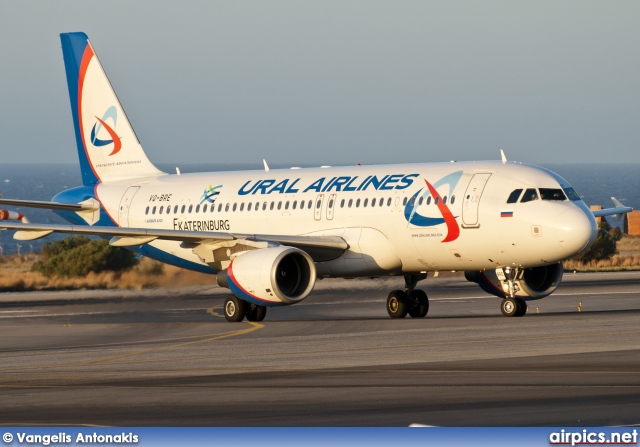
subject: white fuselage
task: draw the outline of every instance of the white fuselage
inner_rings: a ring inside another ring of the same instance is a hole
[[[478,270],[509,266],[532,267],[554,263],[576,255],[594,240],[596,229],[595,220],[582,200],[544,200],[538,193],[538,199],[525,202],[507,203],[510,194],[517,189],[567,189],[571,186],[560,177],[542,168],[514,163],[486,162],[453,162],[445,163],[254,171],[220,172],[159,176],[150,178],[98,184],[94,192],[113,222],[122,227],[200,231],[218,231],[237,234],[341,236],[350,246],[339,259],[316,263],[318,275],[336,277],[373,276],[444,270]],[[201,265],[205,264],[189,247],[183,248],[179,242],[156,240],[149,245],[172,256]]]

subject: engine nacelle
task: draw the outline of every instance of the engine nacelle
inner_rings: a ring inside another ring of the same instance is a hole
[[[519,291],[514,295],[527,299],[538,299],[546,297],[555,291],[561,282],[563,273],[563,267],[562,263],[557,263],[551,265],[522,269],[515,282],[519,287]],[[487,270],[485,271],[465,271],[465,276],[468,281],[475,282],[486,292],[504,299],[507,295],[503,286],[505,282],[500,280],[494,270]]]
[[[255,304],[271,306],[285,304],[294,304],[306,298],[315,285],[316,275],[315,264],[308,254],[297,248],[282,246],[247,251],[235,257],[227,269],[217,274],[217,280],[219,285],[230,289],[236,297]]]

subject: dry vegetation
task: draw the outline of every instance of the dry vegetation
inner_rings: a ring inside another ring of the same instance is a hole
[[[0,256],[0,291],[58,290],[81,289],[109,289],[118,288],[139,290],[143,288],[160,287],[177,287],[187,285],[201,285],[215,284],[215,276],[198,273],[163,264],[147,258],[142,258],[139,264],[131,270],[120,273],[107,272],[96,274],[92,273],[82,278],[69,278],[57,277],[47,278],[39,273],[31,272],[31,266],[39,257],[35,254],[22,255]],[[579,262],[570,260],[565,262],[565,270],[572,271],[603,271],[640,270],[640,236],[625,236],[617,244],[619,253],[608,260],[590,262],[585,265]]]
[[[564,262],[565,270],[576,271],[610,271],[633,270],[640,270],[640,236],[635,236],[623,235],[622,239],[617,244],[618,254],[614,255],[611,259],[598,261],[591,261],[584,265],[580,262],[571,260]]]
[[[64,290],[77,289],[108,289],[117,288],[138,290],[143,288],[158,287],[173,287],[198,284],[215,284],[215,276],[186,270],[160,263],[147,258],[142,258],[137,266],[130,270],[121,273],[105,272],[97,274],[92,273],[82,278],[46,277],[39,273],[30,271],[32,265],[38,258],[38,254],[21,255],[0,256],[0,291]]]

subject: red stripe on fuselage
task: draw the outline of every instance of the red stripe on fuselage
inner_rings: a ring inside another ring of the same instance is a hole
[[[448,234],[442,242],[449,242],[455,240],[459,237],[460,231],[459,227],[454,217],[448,207],[443,202],[442,198],[434,187],[425,179],[425,182],[432,196],[436,199],[436,203],[440,212],[444,219],[448,230]]]

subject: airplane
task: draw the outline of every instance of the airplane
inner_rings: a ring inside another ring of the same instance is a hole
[[[270,169],[264,161],[264,170],[181,174],[168,174],[157,169],[147,157],[85,33],[61,33],[62,48],[83,185],[57,193],[51,202],[0,199],[0,204],[50,208],[72,225],[1,222],[0,228],[17,230],[14,239],[34,240],[56,232],[110,237],[110,245],[126,247],[144,256],[176,266],[215,275],[217,284],[232,291],[224,304],[224,317],[231,322],[264,320],[267,308],[298,303],[308,296],[319,278],[404,276],[405,290],[392,290],[386,299],[387,312],[392,318],[425,317],[430,309],[427,293],[415,287],[431,272],[464,270],[466,278],[501,299],[501,313],[506,316],[524,316],[528,300],[544,298],[556,290],[562,279],[564,260],[575,256],[595,242],[598,229],[593,214],[566,180],[546,168],[508,161],[503,153],[500,161],[433,163],[308,168]],[[632,211],[616,202],[616,208],[594,212],[598,217]]]

